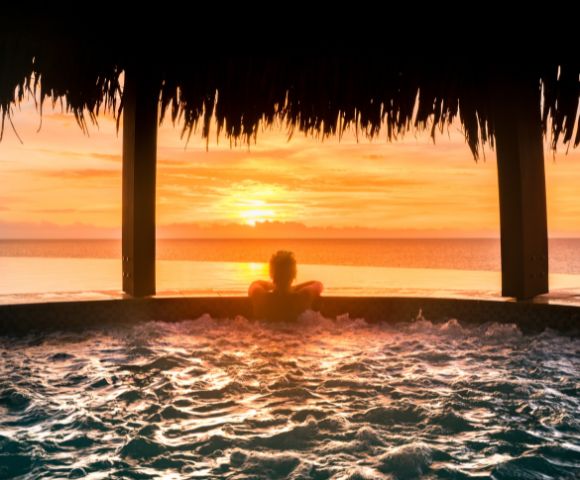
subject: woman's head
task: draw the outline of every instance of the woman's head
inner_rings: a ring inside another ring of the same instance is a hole
[[[282,289],[289,288],[296,276],[297,271],[296,260],[293,253],[289,251],[278,251],[271,257],[269,265],[270,267],[270,276],[277,288]]]

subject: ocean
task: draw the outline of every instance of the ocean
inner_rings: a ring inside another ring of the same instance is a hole
[[[157,251],[157,292],[169,294],[218,295],[238,295],[246,293],[248,284],[254,279],[267,277],[267,261],[272,253],[281,249],[294,251],[299,268],[298,280],[318,279],[324,282],[327,294],[355,295],[408,294],[498,295],[501,288],[499,239],[260,239],[201,239],[175,240],[158,240]],[[121,288],[121,243],[117,240],[0,240],[0,295],[32,294],[62,292],[119,292]],[[550,280],[552,289],[580,289],[580,239],[551,239],[550,244]]]
[[[265,262],[273,252],[283,249],[293,251],[301,264],[341,265],[401,268],[422,268],[500,271],[500,239],[278,239],[165,239],[157,242],[157,260],[174,260],[228,262]],[[0,257],[87,258],[121,258],[121,242],[117,240],[76,240],[0,240]],[[550,272],[557,273],[580,274],[580,238],[568,239],[551,239],[549,245]]]

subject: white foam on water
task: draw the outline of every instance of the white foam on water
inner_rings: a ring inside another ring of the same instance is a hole
[[[115,478],[165,477],[170,478],[322,478],[345,479],[390,478],[438,478],[533,475],[545,478],[572,478],[580,472],[580,342],[551,330],[535,335],[523,335],[515,325],[491,322],[478,326],[463,325],[460,318],[434,324],[419,311],[415,319],[397,324],[367,324],[364,319],[345,315],[332,319],[307,311],[295,323],[275,324],[242,318],[220,319],[207,315],[175,323],[159,320],[133,326],[121,325],[78,332],[57,332],[0,339],[0,477],[24,475],[47,478],[109,475]]]

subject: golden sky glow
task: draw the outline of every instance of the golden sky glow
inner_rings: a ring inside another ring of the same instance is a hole
[[[407,134],[403,140],[388,144],[380,137],[371,142],[348,135],[340,142],[335,139],[321,141],[296,133],[288,143],[287,133],[279,128],[259,133],[257,145],[230,147],[229,140],[210,141],[208,153],[203,139],[193,134],[188,146],[179,136],[180,129],[166,121],[159,131],[158,160],[157,220],[161,235],[187,237],[265,234],[263,221],[282,222],[268,228],[277,235],[348,236],[498,236],[499,222],[495,153],[487,149],[485,160],[475,163],[457,126],[439,136],[435,146],[426,134]],[[0,147],[0,237],[76,237],[119,236],[121,220],[121,138],[116,136],[114,119],[101,116],[98,127],[91,126],[89,136],[83,135],[72,116],[45,106],[41,129],[39,116],[30,100],[14,113],[14,123],[25,144],[20,144],[8,123]],[[569,155],[546,153],[549,228],[553,236],[580,235],[580,150],[571,150]]]

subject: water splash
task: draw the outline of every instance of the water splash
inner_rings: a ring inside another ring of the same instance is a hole
[[[397,325],[373,324],[344,315],[332,320],[308,311],[294,324],[269,324],[243,319],[220,320],[206,316],[177,323],[155,322],[75,333],[63,332],[0,340],[0,477],[88,478],[321,478],[344,479],[391,478],[577,478],[580,472],[580,341],[549,331],[526,337],[515,326],[492,323],[468,327],[456,319],[434,325],[419,312],[415,320]]]

